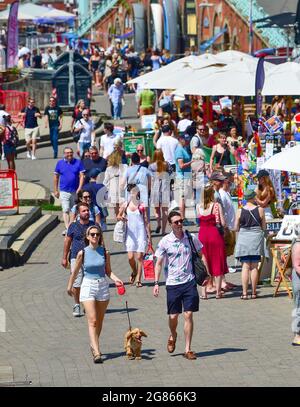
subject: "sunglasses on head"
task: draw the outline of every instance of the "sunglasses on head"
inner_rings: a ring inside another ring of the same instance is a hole
[[[90,233],[89,235],[92,237],[99,237],[100,235],[100,233],[98,232],[94,232],[96,233]]]
[[[178,225],[183,223],[183,219],[179,219],[179,220],[172,222],[177,225]]]

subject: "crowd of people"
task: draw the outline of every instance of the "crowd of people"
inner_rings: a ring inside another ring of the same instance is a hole
[[[157,113],[153,139],[154,152],[148,151],[144,144],[137,145],[135,153],[125,151],[123,134],[114,132],[113,122],[104,123],[104,134],[98,140],[90,110],[81,99],[75,106],[71,128],[77,148],[65,147],[63,158],[57,161],[54,171],[54,194],[61,202],[64,225],[64,244],[62,266],[71,270],[67,291],[74,298],[73,317],[83,315],[82,303],[88,320],[91,351],[95,363],[102,363],[99,340],[105,313],[109,300],[109,288],[106,277],[110,278],[118,285],[125,285],[111,270],[109,251],[104,241],[110,209],[114,218],[126,225],[124,243],[130,270],[129,283],[139,288],[143,287],[142,275],[144,254],[151,250],[155,255],[156,261],[153,294],[158,297],[160,291],[159,280],[163,267],[166,274],[167,306],[170,334],[167,344],[168,352],[173,353],[176,348],[178,316],[184,311],[185,358],[189,360],[197,359],[191,348],[193,329],[193,313],[199,310],[199,299],[208,300],[213,294],[218,301],[237,287],[226,279],[228,274],[237,270],[228,260],[232,254],[241,265],[242,300],[256,299],[260,260],[268,256],[265,240],[266,221],[274,215],[275,190],[268,172],[264,170],[257,173],[257,188],[245,190],[243,206],[238,210],[235,201],[236,175],[232,168],[238,159],[239,149],[250,145],[252,134],[242,133],[241,104],[234,102],[231,109],[227,107],[215,109],[213,100],[186,96],[181,102],[175,102],[172,92],[168,90],[159,93],[149,89],[134,89],[137,95],[137,112],[139,116]],[[89,65],[94,77],[95,85],[105,89],[110,99],[113,119],[121,119],[124,94],[123,83],[139,74],[139,69],[157,69],[162,65],[173,61],[168,51],[147,50],[141,58],[131,46],[123,49],[116,47],[109,51],[93,49],[89,58]],[[30,97],[27,106],[20,114],[24,121],[27,157],[34,160],[39,132],[38,119],[43,117],[49,130],[54,159],[58,158],[58,139],[63,119],[62,111],[55,98],[51,97],[43,115]],[[282,118],[286,138],[293,137],[297,141],[300,125],[300,102],[296,99],[289,119],[287,115],[285,99],[276,97],[264,113],[265,119],[275,114]],[[13,143],[13,126],[4,106],[0,106],[0,135],[4,154],[11,169],[15,169],[14,159],[17,141]],[[208,271],[208,276],[198,292],[194,277],[191,240]],[[183,227],[196,226],[199,233],[189,235]],[[153,247],[152,238],[161,234],[162,238],[157,247]],[[151,214],[155,216],[155,229],[151,230]],[[206,155],[206,149],[211,149],[209,161]],[[127,74],[122,77],[120,70]]]

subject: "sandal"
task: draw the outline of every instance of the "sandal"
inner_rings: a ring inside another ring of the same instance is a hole
[[[132,285],[133,285],[137,276],[137,270],[136,272],[132,272],[130,276],[130,281],[128,282]]]
[[[102,363],[103,363],[103,361],[101,357],[101,352],[97,353],[95,351],[91,345],[90,348],[93,358],[93,360],[95,364]]]
[[[175,340],[172,336],[172,335],[169,336],[167,344],[167,349],[169,353],[173,353],[175,351],[177,336],[177,335],[176,333]]]
[[[251,294],[251,299],[257,299],[257,294],[255,293],[256,294]]]
[[[248,295],[246,295],[242,294],[240,298],[240,299],[244,300],[248,300]]]
[[[139,281],[137,282],[136,283],[136,287],[139,288],[143,287],[142,283]]]
[[[189,360],[195,360],[197,359],[196,355],[193,351],[189,351],[185,353],[184,352],[183,357]]]
[[[200,299],[207,300],[209,299],[207,298],[209,297],[205,296],[200,295]]]
[[[218,299],[222,299],[223,297],[223,296],[221,293],[220,295],[216,295],[216,297],[214,298]]]

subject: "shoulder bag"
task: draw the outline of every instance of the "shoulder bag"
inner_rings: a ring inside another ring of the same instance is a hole
[[[124,243],[126,238],[127,227],[127,223],[121,220],[119,220],[115,225],[113,234],[113,238],[114,242],[120,243]],[[129,204],[130,203],[128,203],[124,212],[125,214]]]
[[[202,286],[204,282],[209,276],[206,267],[203,262],[197,251],[193,242],[193,238],[188,230],[185,231],[185,232],[188,238],[192,253],[192,262],[193,272],[195,276],[196,283],[201,286]]]
[[[72,134],[73,140],[76,144],[79,141],[82,130],[78,132],[75,132],[75,128],[73,128]],[[82,126],[81,120],[80,118],[79,122]]]
[[[216,226],[220,234],[220,235],[224,237],[224,228],[221,223],[220,218],[219,209],[219,205],[218,203],[214,205],[213,204],[213,208],[215,207],[216,208],[215,211],[216,222]],[[213,212],[213,209],[212,210]]]

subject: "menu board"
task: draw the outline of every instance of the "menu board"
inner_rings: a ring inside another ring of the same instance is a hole
[[[14,206],[13,203],[13,179],[11,178],[0,178],[0,209],[5,208],[11,208]]]

